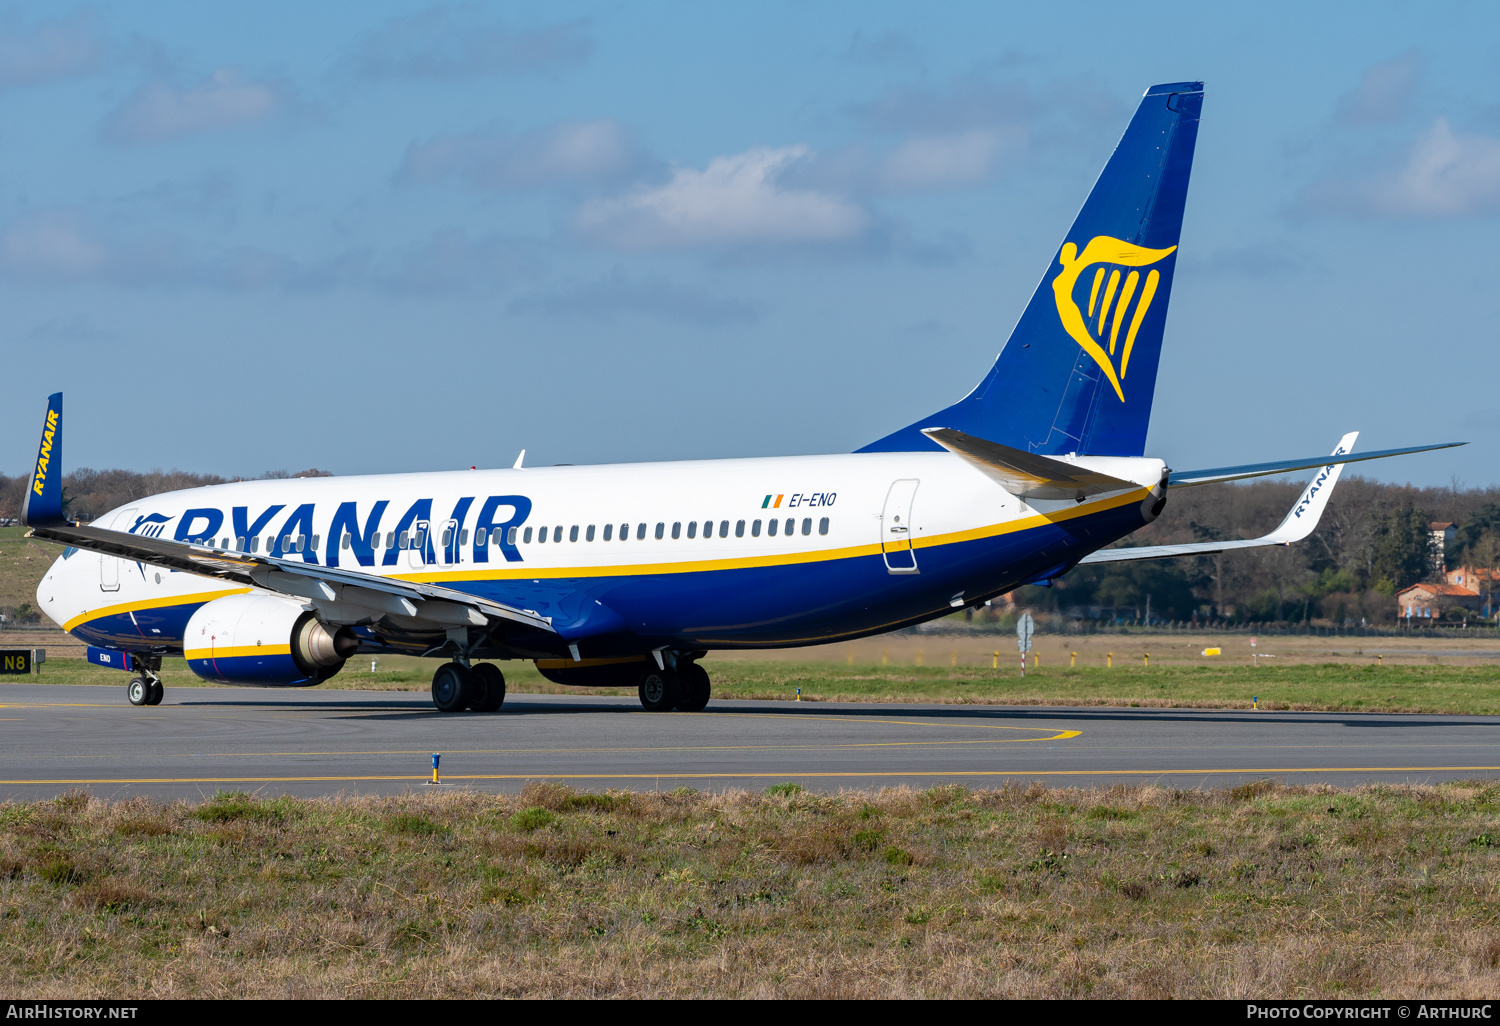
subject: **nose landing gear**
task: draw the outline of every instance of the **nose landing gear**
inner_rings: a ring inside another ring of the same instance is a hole
[[[164,685],[153,672],[146,670],[131,680],[127,686],[127,698],[133,706],[154,706],[160,704],[164,696]]]

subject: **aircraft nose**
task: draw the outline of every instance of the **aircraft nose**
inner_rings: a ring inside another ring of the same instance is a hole
[[[84,610],[78,582],[83,575],[80,568],[88,562],[86,554],[78,550],[65,549],[63,555],[56,559],[43,576],[37,587],[36,595],[38,608],[62,628]]]

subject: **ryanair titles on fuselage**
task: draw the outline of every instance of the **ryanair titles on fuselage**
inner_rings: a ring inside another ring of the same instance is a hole
[[[325,535],[315,525],[323,520],[316,502],[298,504],[287,512],[288,504],[272,504],[262,509],[246,505],[230,506],[227,519],[224,510],[210,506],[187,508],[177,519],[173,540],[222,546],[260,553],[262,535],[268,540],[263,554],[272,557],[299,557],[306,563],[319,563],[318,549],[322,549],[324,565],[339,567],[341,559],[363,566],[396,566],[407,546],[423,548],[427,562],[437,562],[433,535],[448,527],[453,532],[441,543],[449,556],[443,562],[456,562],[461,535],[473,532],[472,562],[489,563],[493,549],[496,561],[523,562],[517,543],[518,530],[525,525],[532,512],[532,500],[523,494],[458,497],[448,516],[435,520],[432,497],[415,499],[392,526],[382,526],[392,500],[375,500],[362,520],[355,501],[328,502],[323,508],[335,507]],[[755,509],[781,509],[834,506],[836,492],[768,493]],[[159,537],[171,517],[151,513],[137,518],[126,530]],[[269,525],[281,518],[273,531]]]

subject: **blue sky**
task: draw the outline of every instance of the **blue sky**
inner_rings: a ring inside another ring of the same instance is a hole
[[[1467,438],[1468,448],[1380,465],[1376,477],[1422,484],[1500,484],[1493,385],[1500,367],[1495,236],[1500,206],[1500,9],[1491,4],[884,4],[880,3],[188,4],[0,5],[0,294],[7,385],[0,415],[9,472],[24,473],[47,392],[67,393],[67,465],[245,474],[317,466],[341,474],[509,465],[523,446],[532,465],[848,451],[958,399],[987,371],[1146,85],[1201,77],[1207,94],[1148,448],[1179,469],[1324,452],[1353,427],[1363,449]]]

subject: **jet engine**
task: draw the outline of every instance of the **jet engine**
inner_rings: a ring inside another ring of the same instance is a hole
[[[346,659],[358,650],[360,640],[351,628],[325,624],[299,601],[263,594],[241,594],[215,599],[201,606],[190,618],[185,631],[184,654],[193,673],[208,681],[245,685],[301,687],[316,685],[340,672]]]

